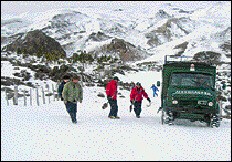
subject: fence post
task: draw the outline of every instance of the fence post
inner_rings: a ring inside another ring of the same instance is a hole
[[[23,92],[24,98],[24,106],[27,106],[27,99],[25,93],[25,88]]]
[[[44,88],[42,86],[42,92],[43,104],[45,104],[45,99],[44,92]]]
[[[56,90],[57,94],[56,92],[57,96],[56,94],[57,100],[58,101],[59,101],[59,97],[58,92],[59,85],[57,83],[56,86]]]
[[[32,107],[32,88],[30,88],[30,104]]]
[[[36,90],[37,102],[38,107],[39,105],[39,96],[38,87],[37,85]]]
[[[49,105],[51,103],[50,98],[50,86],[48,84],[48,92],[49,96],[48,94],[49,100]]]
[[[55,102],[55,94],[54,89],[54,85],[52,83],[52,88],[54,100]]]
[[[222,108],[223,110],[222,103],[222,99],[220,102],[220,117],[222,117]]]
[[[7,92],[5,87],[5,92],[6,96],[7,106],[9,106],[9,104]]]
[[[84,86],[83,81],[83,79],[84,75],[78,75],[80,76],[81,86],[83,87]]]
[[[14,87],[14,92],[13,101],[13,105],[18,105],[18,86],[16,84]]]

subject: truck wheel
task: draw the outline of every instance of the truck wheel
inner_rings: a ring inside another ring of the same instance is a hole
[[[217,113],[214,117],[214,126],[216,127],[220,127],[221,119],[220,115],[218,114]]]
[[[205,117],[206,126],[209,127],[211,126],[211,118],[208,116],[209,117]]]
[[[190,119],[190,122],[195,122],[195,120],[194,119]]]

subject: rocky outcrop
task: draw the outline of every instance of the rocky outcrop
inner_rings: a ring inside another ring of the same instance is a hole
[[[173,38],[180,38],[190,33],[191,31],[186,24],[192,25],[193,27],[194,23],[188,18],[169,18],[166,23],[156,29],[149,32],[145,34],[145,37],[148,39],[147,44],[153,47],[155,47],[162,44],[173,40]]]
[[[165,18],[171,18],[172,16],[167,13],[167,12],[163,10],[159,10],[156,14],[156,18],[164,19]]]
[[[203,52],[199,52],[195,54],[194,53],[193,59],[197,61],[200,61],[207,62],[217,65],[217,64],[221,64],[221,60],[220,57],[221,59],[221,54],[216,52],[210,51],[201,51]]]
[[[183,54],[183,52],[187,49],[189,42],[186,41],[178,45],[174,46],[174,49],[179,49],[180,51],[176,54],[179,55]]]
[[[124,62],[131,61],[135,61],[146,58],[146,51],[143,51],[134,45],[122,39],[118,39],[116,38],[112,40],[110,44],[104,45],[103,45],[101,49],[104,54],[104,52],[109,53],[118,53],[120,60],[122,60]]]
[[[66,53],[65,52],[62,48],[59,42],[56,41],[52,38],[46,35],[40,30],[35,30],[27,33],[27,34],[24,39],[23,37],[18,39],[14,41],[10,44],[6,46],[6,50],[9,51],[19,52],[19,51],[23,53],[32,54],[43,55],[47,53],[51,54],[56,57],[59,58],[64,58],[66,57]]]
[[[96,32],[98,33],[93,33],[89,35],[88,39],[86,41],[90,40],[94,41],[98,41],[96,42],[100,41],[104,41],[109,39],[110,37],[102,32]]]

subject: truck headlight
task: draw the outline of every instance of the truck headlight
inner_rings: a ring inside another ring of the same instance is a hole
[[[209,102],[209,106],[213,106],[213,102]]]
[[[172,103],[173,104],[178,104],[178,101],[177,100],[173,100]]]
[[[200,105],[207,105],[207,101],[199,100],[198,103]]]

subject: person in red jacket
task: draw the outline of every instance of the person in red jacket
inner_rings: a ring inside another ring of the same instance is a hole
[[[143,97],[147,98],[148,101],[151,102],[150,98],[149,98],[147,93],[146,93],[144,89],[141,85],[141,83],[137,82],[135,87],[131,89],[130,98],[131,104],[135,105],[134,106],[134,110],[137,118],[140,118],[141,108]]]
[[[108,102],[110,105],[110,111],[108,117],[112,119],[118,119],[121,117],[117,116],[118,111],[117,98],[117,84],[119,80],[117,76],[115,76],[111,81],[107,83],[106,88],[106,93]]]

